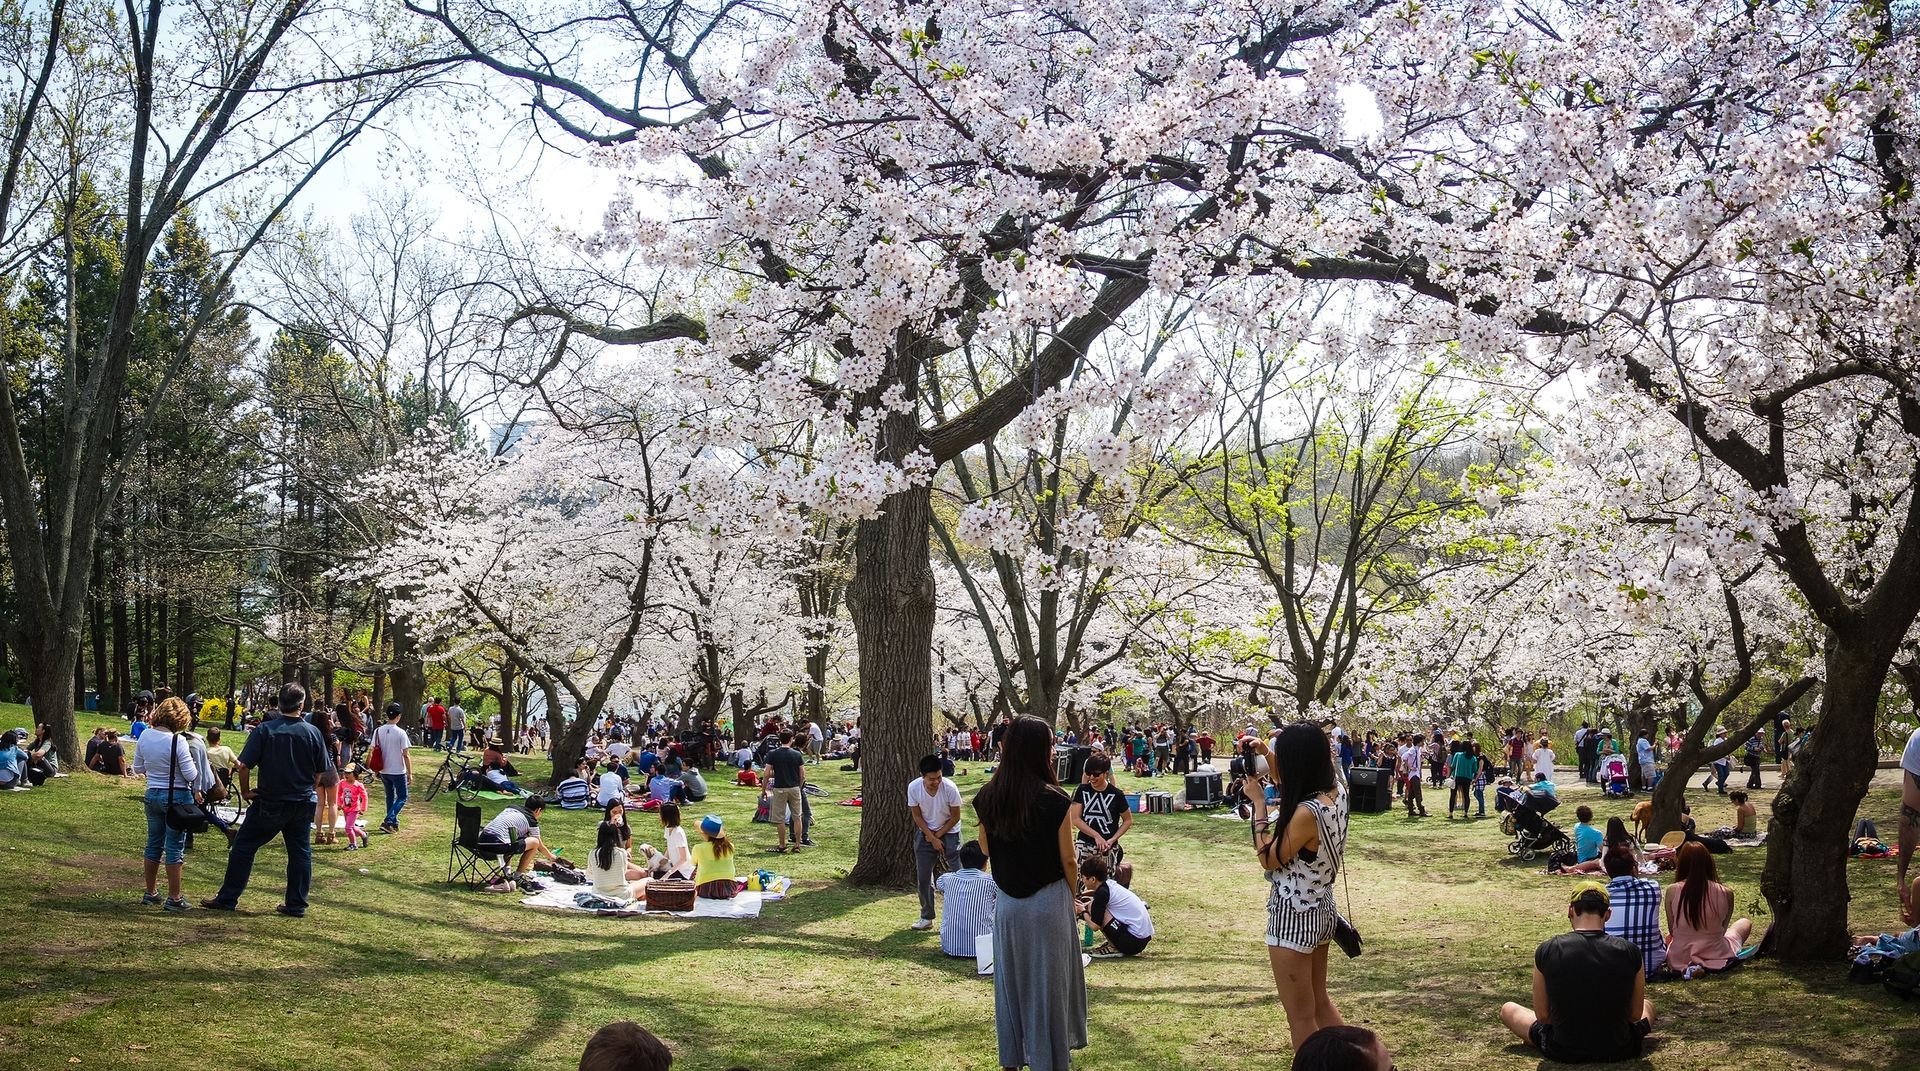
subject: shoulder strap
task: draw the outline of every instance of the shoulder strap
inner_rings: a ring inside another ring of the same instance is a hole
[[[180,737],[178,733],[173,733],[169,756],[168,798],[170,803],[175,783],[175,776],[177,772],[177,748],[180,742]]]

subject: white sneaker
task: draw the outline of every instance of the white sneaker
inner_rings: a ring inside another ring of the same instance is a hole
[[[915,931],[925,931],[930,929],[933,924],[933,920],[925,918],[919,918],[912,924],[911,929]]]

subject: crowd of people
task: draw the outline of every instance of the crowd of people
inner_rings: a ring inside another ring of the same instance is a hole
[[[454,704],[423,703],[418,737],[403,728],[397,702],[371,732],[368,703],[312,704],[298,684],[287,684],[236,754],[182,699],[163,693],[138,701],[126,733],[97,729],[81,763],[88,769],[144,781],[144,903],[183,912],[182,863],[194,826],[178,815],[191,804],[230,844],[223,882],[202,908],[233,911],[247,889],[258,849],[282,838],[288,858],[286,887],[276,912],[297,917],[307,912],[313,845],[335,843],[336,818],[351,851],[367,843],[368,774],[381,782],[386,810],[378,831],[397,833],[413,771],[412,746],[482,751],[477,783],[518,793],[480,832],[483,842],[515,848],[514,874],[561,861],[542,838],[539,821],[548,806],[602,811],[584,871],[595,894],[641,904],[655,881],[693,882],[702,898],[731,898],[739,888],[734,844],[721,817],[707,814],[684,829],[682,808],[707,798],[703,760],[733,764],[737,781],[754,786],[781,853],[812,844],[808,767],[858,752],[858,732],[769,722],[748,740],[668,734],[662,725],[609,723],[589,739],[583,763],[547,797],[519,792],[503,742]],[[942,952],[975,959],[990,951],[1000,1066],[1065,1069],[1088,1038],[1084,955],[1126,957],[1144,954],[1156,934],[1149,905],[1135,889],[1126,844],[1134,814],[1113,776],[1187,772],[1213,760],[1211,735],[1162,725],[1056,732],[1038,718],[1013,717],[985,729],[940,733],[904,791],[911,821],[919,908],[912,930],[938,929]],[[1338,903],[1349,821],[1345,773],[1358,763],[1393,769],[1395,793],[1412,817],[1426,815],[1422,785],[1448,789],[1448,817],[1483,817],[1488,785],[1531,775],[1534,789],[1552,793],[1559,760],[1549,736],[1511,726],[1492,749],[1444,730],[1357,739],[1339,726],[1300,723],[1242,733],[1234,742],[1254,855],[1268,882],[1265,935],[1270,967],[1299,1067],[1391,1067],[1379,1037],[1346,1024],[1327,987],[1329,948],[1359,941]],[[1602,832],[1589,805],[1576,808],[1565,931],[1535,949],[1531,1000],[1504,1004],[1499,1017],[1512,1034],[1556,1062],[1634,1058],[1656,1023],[1647,981],[1721,973],[1739,964],[1753,932],[1687,813],[1686,838],[1671,850],[1674,879],[1665,888],[1647,876],[1649,801],[1627,819],[1611,818]],[[1658,783],[1661,743],[1670,754],[1683,742],[1640,732],[1623,748],[1606,729],[1584,724],[1572,736],[1579,777],[1606,788],[1627,761],[1637,787]],[[60,773],[47,727],[0,734],[0,789],[26,789]],[[1920,730],[1906,746],[1897,866],[1903,917],[1920,923],[1909,863],[1920,834]],[[1759,819],[1746,789],[1725,787],[1733,754],[1759,754],[1760,734],[1734,748],[1716,738],[1704,788],[1725,792],[1735,811],[1726,835],[1753,835]],[[956,761],[991,761],[989,781],[968,804],[953,779]],[[633,842],[632,809],[654,812],[661,847]],[[1077,784],[1057,783],[1056,753],[1086,748]],[[1784,767],[1806,740],[1783,722],[1773,748]],[[208,809],[232,797],[247,802],[243,819],[231,827]],[[629,1048],[671,1058],[628,1033]]]

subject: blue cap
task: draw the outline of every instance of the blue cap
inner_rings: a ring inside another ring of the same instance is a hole
[[[707,814],[701,819],[699,827],[702,832],[710,836],[719,834],[723,828],[723,821],[719,815]]]

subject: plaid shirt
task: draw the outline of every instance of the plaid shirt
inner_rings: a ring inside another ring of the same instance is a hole
[[[1667,950],[1660,931],[1661,888],[1651,880],[1630,876],[1612,878],[1608,885],[1611,913],[1604,932],[1627,939],[1641,950],[1645,972],[1650,977],[1665,963]]]

